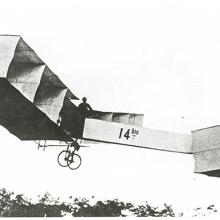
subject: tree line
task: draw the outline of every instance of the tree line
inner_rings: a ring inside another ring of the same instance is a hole
[[[124,217],[128,216],[145,217],[174,217],[178,216],[179,217],[183,216],[183,213],[175,213],[171,205],[164,204],[163,208],[154,207],[147,203],[139,205],[135,205],[130,202],[124,202],[117,199],[103,201],[99,200],[92,205],[89,199],[83,198],[74,198],[70,197],[68,202],[61,201],[59,198],[54,198],[48,193],[38,197],[37,201],[32,201],[32,199],[26,197],[22,194],[16,194],[7,190],[3,188],[4,189],[0,189],[0,217],[61,217],[66,215],[70,215],[74,217]],[[213,205],[206,208],[214,212],[218,212]]]

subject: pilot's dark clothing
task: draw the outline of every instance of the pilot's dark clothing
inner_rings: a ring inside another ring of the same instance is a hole
[[[80,128],[81,133],[83,133],[84,123],[85,123],[85,119],[90,117],[92,116],[92,112],[93,110],[89,104],[85,102],[82,102],[78,107],[79,116],[79,120]]]
[[[90,117],[92,113],[93,109],[92,110],[91,106],[87,103],[84,102],[79,105],[79,110],[81,114],[84,118],[86,117]]]

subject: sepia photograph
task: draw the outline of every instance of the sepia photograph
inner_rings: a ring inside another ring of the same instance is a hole
[[[220,103],[217,98],[220,93],[220,2],[216,0],[110,0],[52,0],[0,0],[0,183],[0,217],[158,217],[191,218],[195,217],[216,218],[220,216],[220,199],[218,193],[220,182]]]

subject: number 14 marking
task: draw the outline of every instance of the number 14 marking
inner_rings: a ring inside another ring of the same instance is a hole
[[[124,136],[123,133],[123,128],[121,128],[120,131],[119,135],[119,139],[121,139],[122,135],[127,139],[127,141],[130,137],[130,129],[127,130],[124,134]]]

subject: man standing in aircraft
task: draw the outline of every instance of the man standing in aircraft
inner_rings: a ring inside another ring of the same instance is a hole
[[[85,118],[88,118],[92,116],[93,109],[91,107],[86,101],[88,100],[86,99],[88,98],[84,97],[82,99],[83,102],[81,104],[80,103],[78,107],[79,113],[79,129],[81,134],[82,134],[85,121]]]
[[[87,117],[91,117],[92,115],[93,110],[89,104],[87,103],[87,99],[88,98],[84,97],[82,99],[83,102],[78,106],[81,116],[85,119]]]

